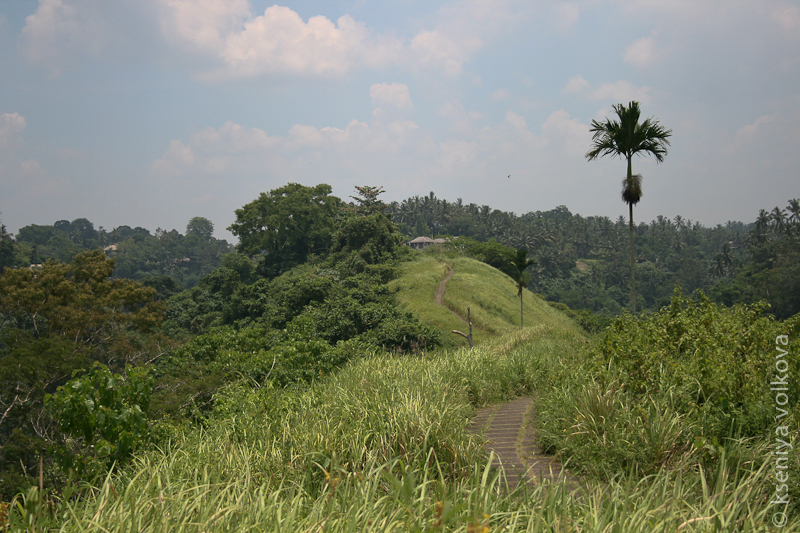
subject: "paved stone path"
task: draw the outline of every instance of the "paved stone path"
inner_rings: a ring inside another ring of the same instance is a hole
[[[542,454],[535,442],[533,429],[531,428],[532,398],[526,396],[507,403],[479,409],[470,426],[471,431],[488,439],[485,445],[487,452],[495,451],[494,467],[504,468],[509,487],[516,488],[521,481],[534,486],[548,480],[554,481],[564,477],[568,483],[573,484],[577,487],[577,481],[562,470],[561,466],[553,457]]]

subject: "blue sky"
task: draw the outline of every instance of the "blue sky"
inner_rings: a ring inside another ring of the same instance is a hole
[[[644,196],[634,213],[639,222],[678,214],[710,226],[730,220],[753,221],[761,208],[784,207],[800,190],[800,3],[787,1],[636,0],[621,2],[581,1],[303,1],[280,4],[243,0],[31,0],[0,3],[0,220],[14,233],[23,225],[84,217],[109,229],[121,225],[183,230],[191,216],[204,216],[215,222],[217,236],[232,239],[225,229],[234,219],[234,211],[263,192],[290,182],[331,184],[336,195],[346,199],[357,185],[384,186],[386,202],[435,192],[437,197],[522,213],[565,205],[575,214],[617,217],[628,213],[618,194],[625,165],[619,159],[584,160],[590,144],[589,122],[610,116],[612,104],[640,100],[643,112],[673,130],[672,145],[663,165],[645,157],[634,160],[634,171],[644,175]]]

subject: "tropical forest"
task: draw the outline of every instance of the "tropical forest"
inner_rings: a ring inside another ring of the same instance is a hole
[[[181,231],[124,226],[105,228],[85,218],[22,227],[14,235],[0,227],[0,531],[546,531],[551,532],[800,531],[800,462],[796,451],[800,412],[800,199],[786,199],[762,209],[755,219],[708,227],[679,215],[641,222],[633,217],[644,185],[630,162],[635,154],[664,160],[671,132],[652,119],[640,120],[638,103],[614,106],[616,118],[592,122],[593,142],[585,159],[615,156],[627,162],[618,219],[572,213],[567,206],[519,214],[432,193],[384,203],[382,185],[355,186],[349,198],[335,197],[330,186],[292,183],[264,192],[234,212],[228,230],[239,242],[216,239],[212,220],[193,217]]]

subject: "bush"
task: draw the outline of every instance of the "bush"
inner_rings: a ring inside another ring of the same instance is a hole
[[[147,421],[145,413],[149,406],[153,383],[146,370],[128,367],[125,376],[114,374],[104,365],[96,363],[87,372],[75,371],[72,380],[58,389],[56,393],[45,397],[45,404],[58,422],[59,427],[65,438],[54,446],[55,458],[64,470],[74,469],[81,476],[91,477],[102,473],[114,463],[123,463],[147,438]]]

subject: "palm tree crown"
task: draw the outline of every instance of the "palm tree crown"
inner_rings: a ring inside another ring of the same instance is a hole
[[[590,130],[593,134],[592,147],[584,156],[590,161],[606,155],[624,157],[627,162],[627,173],[623,183],[621,195],[624,202],[628,204],[631,241],[632,310],[635,314],[635,266],[633,208],[642,198],[642,175],[632,173],[632,156],[637,155],[653,155],[657,162],[662,162],[667,154],[667,149],[672,131],[666,129],[651,117],[640,122],[641,113],[639,103],[632,100],[627,107],[621,104],[612,105],[618,120],[606,119],[603,123],[593,119]]]

